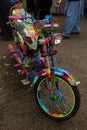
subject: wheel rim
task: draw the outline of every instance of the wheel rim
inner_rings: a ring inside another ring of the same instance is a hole
[[[57,90],[57,92],[58,96],[59,94],[59,99],[56,101],[52,101],[49,93],[47,84],[48,84],[47,78],[44,78],[40,83],[38,86],[37,91],[37,99],[40,106],[43,110],[43,111],[49,115],[54,117],[57,118],[62,118],[67,116],[73,111],[75,104],[75,98],[74,93],[70,85],[62,79],[58,77],[55,76],[53,79],[54,92]],[[55,85],[55,80],[59,80],[58,81],[59,86],[58,91],[56,86],[56,89],[54,85],[54,83]]]

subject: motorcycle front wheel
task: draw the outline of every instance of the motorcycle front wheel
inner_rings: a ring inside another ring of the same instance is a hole
[[[57,75],[53,75],[55,76],[52,76],[53,92],[53,96],[50,94],[49,89],[47,77],[45,76],[40,77],[35,86],[35,98],[37,103],[39,107],[45,115],[54,120],[56,120],[61,121],[66,120],[74,116],[77,112],[79,108],[80,104],[80,95],[77,87],[75,86],[71,86],[66,80],[62,78]]]

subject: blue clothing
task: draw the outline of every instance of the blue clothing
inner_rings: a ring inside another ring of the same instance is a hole
[[[80,2],[81,14],[82,15],[84,15],[84,0],[81,0]]]
[[[81,7],[81,3],[80,2],[82,1],[76,1],[70,2],[66,1],[65,10],[65,15],[67,16],[66,19],[63,33],[64,36],[69,36],[71,32],[74,32],[79,33],[80,31],[80,21]]]
[[[9,0],[10,3],[13,4],[17,1],[15,0]]]

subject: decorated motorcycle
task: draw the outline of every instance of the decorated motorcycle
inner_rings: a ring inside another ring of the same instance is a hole
[[[62,36],[61,35],[58,31],[59,26],[57,22],[53,17],[51,13],[51,15],[47,15],[44,20],[38,20],[33,17],[24,9],[20,3],[21,2],[15,2],[14,6],[11,9],[9,17],[9,21],[10,25],[14,28],[14,30],[15,47],[14,48],[10,43],[9,45],[9,49],[12,55],[11,58],[16,59],[17,63],[13,66],[17,68],[18,75],[24,75],[27,83],[31,77],[32,79],[29,90],[34,89],[35,97],[37,103],[39,107],[45,115],[46,115],[52,119],[60,121],[66,120],[74,116],[77,112],[79,108],[80,104],[80,96],[77,85],[78,87],[80,83],[69,71],[68,71],[63,68],[58,68],[56,61],[56,56],[57,52],[54,48],[60,44],[62,40]],[[61,1],[58,1],[54,7],[55,10],[59,5]]]

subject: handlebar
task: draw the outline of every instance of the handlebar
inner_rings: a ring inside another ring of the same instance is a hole
[[[9,20],[20,20],[18,19],[23,20],[29,18],[31,18],[33,21],[33,18],[29,16],[23,16],[25,17],[17,16],[9,16],[9,18],[8,16]]]

